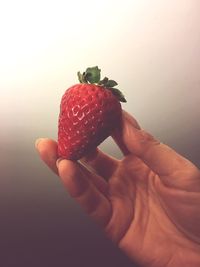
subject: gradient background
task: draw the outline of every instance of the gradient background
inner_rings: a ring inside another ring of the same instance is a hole
[[[101,232],[69,197],[58,178],[40,161],[34,147],[35,139],[39,137],[57,138],[57,122],[60,99],[66,88],[75,83],[77,70],[84,71],[86,67],[97,65],[102,69],[102,74],[117,80],[129,102],[122,107],[134,115],[142,127],[195,163],[200,167],[200,122],[200,15],[200,0],[175,0],[163,1],[157,0],[119,1],[97,0],[58,1],[8,1],[0,3],[0,165],[1,174],[0,185],[0,267],[44,266],[133,266],[125,256],[107,240]],[[110,138],[100,146],[103,150],[117,157],[122,156]]]

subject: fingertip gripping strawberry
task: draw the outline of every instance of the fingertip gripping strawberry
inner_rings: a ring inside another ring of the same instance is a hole
[[[78,78],[80,83],[73,86],[66,90],[61,100],[58,127],[58,156],[64,158],[72,160],[78,160],[95,148],[106,139],[119,124],[122,114],[122,110],[120,102],[126,102],[126,100],[122,93],[115,87],[117,84],[114,80],[110,80],[106,77],[101,80],[100,74],[101,70],[96,66],[88,69],[82,74],[78,71]]]

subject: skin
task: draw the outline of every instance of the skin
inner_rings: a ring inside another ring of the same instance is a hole
[[[159,267],[200,266],[200,171],[195,165],[166,145],[161,143],[148,133],[141,129],[135,119],[123,110],[122,126],[113,133],[113,138],[125,156],[120,160],[115,159],[97,149],[78,162],[74,162],[64,159],[57,159],[57,143],[53,140],[44,138],[37,140],[36,146],[41,158],[61,179],[68,192],[81,206],[89,216],[103,228],[107,236],[123,250],[126,255],[140,266]]]

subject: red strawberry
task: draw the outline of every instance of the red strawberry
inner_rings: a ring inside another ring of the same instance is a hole
[[[73,86],[67,89],[61,100],[59,120],[58,131],[58,156],[66,159],[77,160],[95,148],[108,137],[119,123],[121,118],[122,111],[120,102],[126,102],[125,98],[118,89],[113,87],[117,85],[116,81],[110,80],[106,77],[102,80],[100,80],[100,69],[97,67],[93,67],[88,69],[82,74],[78,71],[78,76],[80,83]]]

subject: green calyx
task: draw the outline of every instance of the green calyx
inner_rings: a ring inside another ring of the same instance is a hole
[[[94,66],[96,67],[91,67],[86,69],[86,71],[82,74],[79,72],[77,73],[78,77],[80,83],[95,84],[104,87],[108,89],[117,97],[120,102],[127,102],[124,96],[120,90],[114,87],[118,85],[116,81],[112,80],[110,80],[106,77],[101,80],[101,70],[97,67],[99,66]]]

